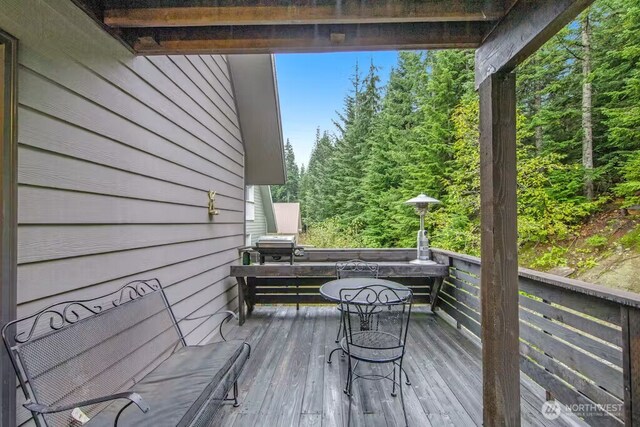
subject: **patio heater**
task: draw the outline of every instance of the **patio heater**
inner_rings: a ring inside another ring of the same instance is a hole
[[[417,235],[417,259],[409,262],[416,264],[435,264],[435,262],[429,259],[429,245],[427,233],[424,227],[424,218],[428,210],[430,204],[440,203],[439,200],[429,197],[424,194],[421,194],[405,202],[404,204],[413,205],[420,217],[420,229]]]

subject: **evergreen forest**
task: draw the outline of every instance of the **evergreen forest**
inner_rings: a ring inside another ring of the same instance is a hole
[[[480,244],[479,215],[479,116],[478,95],[474,87],[474,51],[445,50],[421,52],[401,52],[386,84],[382,86],[375,63],[355,65],[351,79],[351,89],[335,119],[335,129],[318,129],[310,162],[298,169],[290,142],[286,143],[287,185],[272,187],[274,201],[300,201],[307,243],[327,247],[414,247],[418,218],[412,208],[402,203],[422,192],[443,202],[433,207],[426,220],[432,246],[478,255]],[[586,221],[606,209],[640,209],[640,23],[640,0],[599,0],[517,69],[518,119],[517,143],[518,165],[518,220],[519,244],[523,248],[565,241]],[[640,251],[640,229],[637,224],[626,240]]]

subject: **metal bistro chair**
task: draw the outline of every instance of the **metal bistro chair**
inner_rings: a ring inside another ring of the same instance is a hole
[[[411,311],[413,294],[411,290],[398,290],[382,285],[373,285],[365,287],[341,290],[340,294],[342,311],[344,315],[344,336],[340,342],[341,347],[348,357],[348,373],[344,392],[349,396],[348,426],[350,424],[352,387],[354,381],[359,378],[371,380],[387,379],[392,381],[392,396],[396,397],[396,386],[400,387],[400,396],[406,425],[408,425],[402,386],[402,366]],[[360,362],[375,364],[391,364],[393,369],[385,374],[376,372],[359,373],[357,369]]]
[[[336,275],[337,279],[350,278],[373,278],[377,279],[379,275],[379,265],[376,263],[372,263],[357,259],[346,261],[336,263]],[[337,304],[337,308],[341,313],[338,329],[335,342],[339,343],[340,339],[340,335],[343,328],[343,324],[344,316],[342,312],[341,304]]]

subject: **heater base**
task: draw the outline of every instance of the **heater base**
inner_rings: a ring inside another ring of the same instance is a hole
[[[429,265],[433,265],[438,264],[434,261],[430,260],[426,260],[414,259],[416,260],[409,261],[409,263],[414,264]]]

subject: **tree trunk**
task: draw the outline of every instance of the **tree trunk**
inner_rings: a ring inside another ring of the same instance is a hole
[[[535,127],[535,139],[536,151],[539,156],[542,153],[543,143],[543,130],[542,125],[538,124]],[[535,90],[534,100],[535,114],[539,115],[542,108],[542,98],[540,92],[540,83],[536,81]]]
[[[583,77],[582,116],[583,137],[582,146],[582,162],[585,170],[584,189],[585,196],[591,201],[594,195],[593,174],[593,134],[592,111],[592,94],[591,71],[591,29],[589,19],[589,14],[585,13],[581,23],[581,32],[583,55]]]

